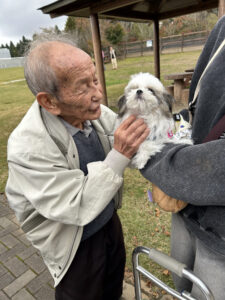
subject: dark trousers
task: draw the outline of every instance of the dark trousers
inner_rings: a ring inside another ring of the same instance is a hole
[[[81,242],[73,261],[65,276],[56,288],[55,295],[57,300],[118,300],[122,294],[122,288],[125,264],[125,249],[121,224],[117,213],[115,212],[107,224],[100,230],[88,239]]]

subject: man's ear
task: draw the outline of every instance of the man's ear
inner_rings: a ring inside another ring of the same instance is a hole
[[[47,111],[54,115],[58,115],[60,114],[60,110],[57,104],[58,100],[53,96],[45,92],[41,92],[36,95],[37,102],[38,100],[39,105],[46,109]]]

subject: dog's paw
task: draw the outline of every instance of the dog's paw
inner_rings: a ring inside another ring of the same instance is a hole
[[[193,140],[190,138],[182,138],[180,139],[176,139],[170,140],[167,142],[172,142],[176,144],[187,144],[192,145],[193,144]]]
[[[193,140],[188,138],[183,138],[185,139],[181,139],[181,143],[183,143],[193,145]]]
[[[165,145],[160,143],[160,144],[153,141],[144,141],[140,146],[138,151],[134,157],[132,158],[131,163],[135,168],[141,169],[145,166],[149,159],[157,153],[161,151],[164,146]]]

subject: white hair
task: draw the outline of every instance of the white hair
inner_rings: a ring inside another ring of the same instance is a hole
[[[32,93],[36,96],[40,92],[46,92],[52,95],[57,97],[58,92],[59,88],[59,83],[56,75],[50,63],[50,42],[58,42],[71,45],[76,47],[76,43],[75,43],[68,34],[59,33],[61,34],[51,33],[44,33],[39,35],[30,43],[25,55],[24,68],[24,73],[26,81]]]

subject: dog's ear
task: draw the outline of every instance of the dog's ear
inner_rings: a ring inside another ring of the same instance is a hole
[[[170,112],[172,112],[172,106],[175,101],[175,100],[172,95],[166,92],[165,93],[164,91],[163,96],[165,103],[167,103],[167,104],[169,108]]]
[[[123,95],[119,98],[118,102],[118,106],[119,110],[118,115],[120,117],[122,117],[126,111],[126,99],[125,95]]]

